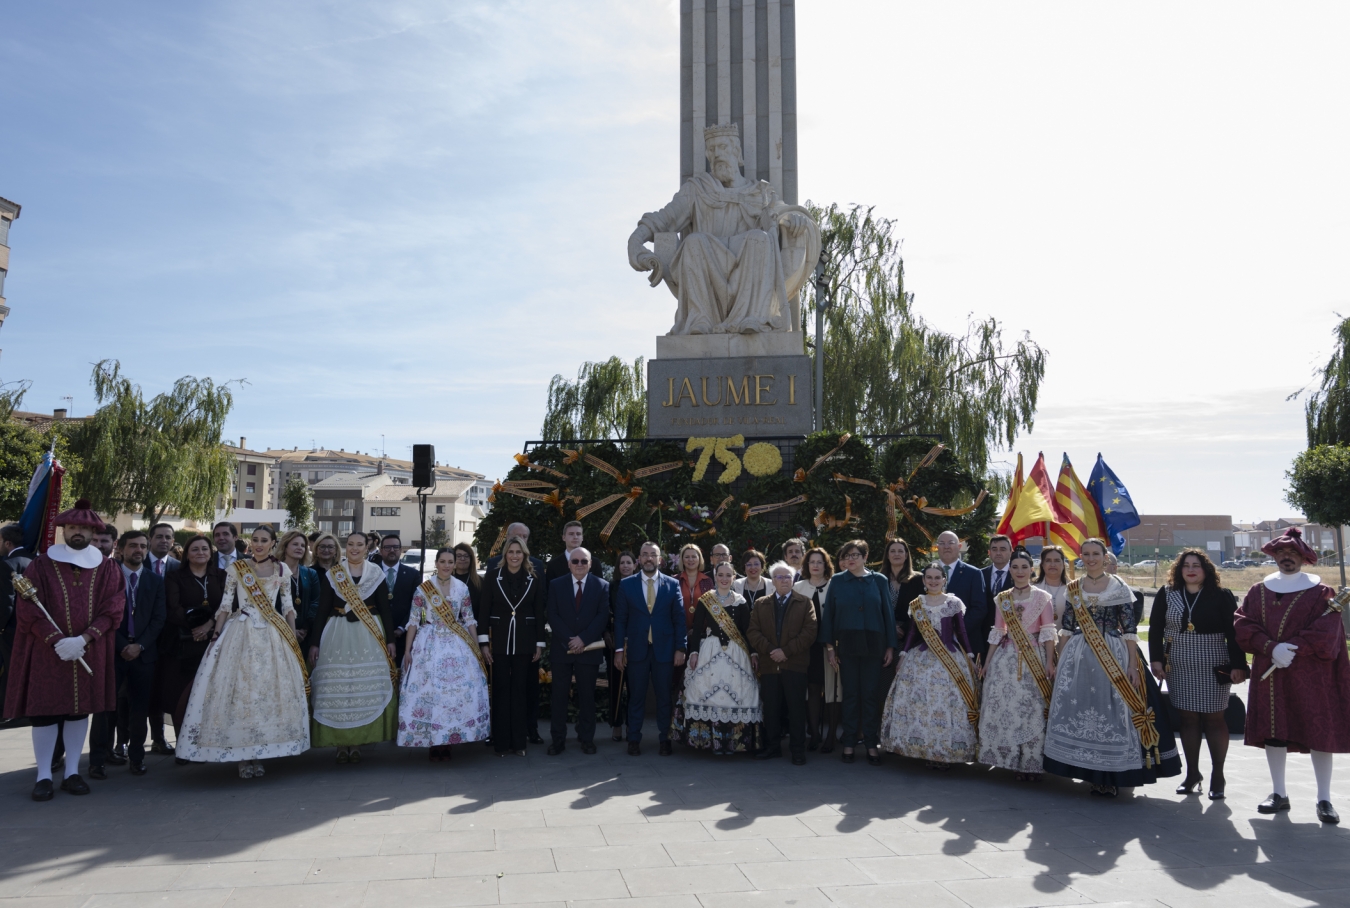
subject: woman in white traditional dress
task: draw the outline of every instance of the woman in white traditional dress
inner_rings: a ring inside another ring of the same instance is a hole
[[[1069,584],[1060,635],[1068,638],[1061,651],[1048,723],[1044,764],[1046,772],[1090,782],[1095,794],[1115,798],[1119,788],[1146,784],[1181,772],[1180,759],[1156,684],[1147,684],[1153,677],[1143,670],[1138,644],[1134,594],[1119,577],[1106,573],[1106,543],[1094,537],[1083,542],[1080,553],[1086,576]],[[1139,715],[1142,728],[1135,727],[1134,715]]]
[[[903,755],[926,760],[929,769],[949,770],[954,763],[974,761],[977,757],[978,683],[964,621],[965,607],[959,598],[945,592],[946,582],[941,563],[933,562],[923,571],[924,593],[909,604],[910,622],[894,682],[887,699],[881,732],[881,748]]]
[[[1057,635],[1053,599],[1050,593],[1031,585],[1033,559],[1020,545],[1014,552],[1008,565],[1013,587],[995,596],[995,623],[987,640],[990,646],[985,667],[979,725],[979,762],[1015,771],[1017,780],[1041,781],[1047,714],[1054,676],[1054,649]]]
[[[435,556],[435,577],[424,581],[413,594],[410,618],[405,626],[407,634],[400,699],[397,745],[404,747],[430,747],[429,760],[437,762],[450,760],[452,745],[488,739],[490,726],[490,703],[485,670],[476,640],[477,629],[468,586],[454,575],[456,568],[456,549],[442,547]]]
[[[216,613],[212,641],[195,676],[177,746],[177,757],[190,762],[238,762],[240,778],[263,777],[262,759],[301,754],[310,747],[305,668],[294,633],[296,612],[290,595],[290,571],[272,555],[277,538],[269,525],[260,525],[251,534],[249,559],[237,559],[228,569],[222,600]]]
[[[692,748],[710,750],[715,754],[754,753],[757,748],[756,732],[763,719],[757,671],[758,658],[750,650],[745,637],[752,609],[743,596],[732,589],[735,571],[730,563],[724,562],[714,570],[714,589],[704,593],[697,602],[689,634],[690,653],[682,691],[676,707],[672,737],[681,738]]]
[[[361,762],[360,745],[394,740],[398,724],[396,647],[388,642],[393,627],[390,615],[390,595],[384,572],[367,560],[368,542],[363,534],[352,532],[345,539],[345,557],[321,575],[320,605],[307,640],[312,668],[313,707],[312,738],[313,747],[337,746],[337,763]]]

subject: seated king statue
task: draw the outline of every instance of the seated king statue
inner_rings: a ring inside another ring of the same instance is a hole
[[[785,204],[769,181],[750,181],[742,172],[743,160],[737,124],[710,126],[703,131],[710,172],[695,173],[663,208],[643,215],[628,241],[629,262],[636,271],[649,271],[653,288],[664,279],[679,303],[671,335],[750,334],[799,330],[796,296],[820,255],[820,234],[815,220],[804,207]]]

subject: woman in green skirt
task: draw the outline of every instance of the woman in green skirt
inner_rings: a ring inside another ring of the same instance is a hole
[[[395,739],[398,723],[396,647],[388,641],[391,633],[390,594],[382,572],[367,560],[368,542],[361,533],[350,533],[345,542],[345,556],[320,576],[320,601],[313,625],[308,635],[312,696],[311,745],[315,747],[337,746],[337,763],[361,762],[360,745]]]

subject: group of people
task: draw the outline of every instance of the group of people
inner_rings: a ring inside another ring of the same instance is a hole
[[[172,714],[178,762],[234,762],[243,778],[263,776],[265,760],[333,746],[338,763],[360,763],[362,746],[389,740],[446,761],[453,745],[484,741],[505,757],[538,743],[540,662],[547,647],[552,681],[549,756],[566,751],[569,723],[583,754],[596,753],[598,681],[607,672],[612,737],[640,756],[649,690],[655,701],[658,753],[669,756],[677,743],[721,755],[788,756],[799,766],[813,750],[878,764],[884,751],[922,760],[933,770],[979,762],[1037,782],[1045,772],[1082,780],[1103,796],[1182,772],[1166,705],[1177,710],[1187,770],[1178,795],[1199,790],[1199,741],[1207,739],[1212,766],[1208,797],[1224,798],[1229,689],[1248,678],[1247,653],[1255,656],[1245,741],[1266,750],[1274,790],[1258,810],[1288,810],[1284,760],[1289,749],[1313,754],[1319,820],[1338,822],[1330,801],[1331,753],[1350,751],[1350,672],[1338,602],[1319,578],[1302,570],[1318,559],[1294,528],[1265,547],[1280,567],[1238,605],[1203,550],[1180,554],[1149,613],[1148,660],[1138,645],[1144,598],[1114,574],[1114,557],[1102,539],[1084,541],[1078,578],[1069,552],[1048,545],[1036,557],[1004,536],[991,537],[986,567],[968,565],[954,533],[938,536],[935,560],[917,566],[905,540],[889,539],[874,566],[865,540],[850,540],[833,555],[803,539],[787,540],[776,563],[752,548],[735,564],[727,546],[684,545],[669,561],[656,542],[619,554],[608,580],[576,520],[563,527],[562,552],[545,562],[530,553],[528,526],[512,524],[481,575],[472,546],[440,549],[431,577],[400,563],[401,540],[384,536],[374,554],[365,534],[307,536],[258,526],[239,558],[229,523],[186,542],[181,563],[169,563],[158,527],[117,537],[115,560],[90,543],[110,530],[84,501],[58,517],[65,541],[22,565],[30,589],[16,599],[4,716],[30,723],[39,774],[34,799],[53,797],[53,773],[63,769],[63,790],[88,793],[77,769],[85,734],[91,733],[90,775],[103,779],[121,733],[133,772],[142,773],[150,715]]]

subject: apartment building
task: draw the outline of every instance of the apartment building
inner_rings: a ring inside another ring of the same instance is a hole
[[[399,481],[389,473],[376,472],[363,474],[336,473],[314,486],[315,524],[319,530],[343,536],[348,533],[376,531],[382,535],[397,531],[406,547],[420,546],[422,537],[417,490],[408,483]],[[469,501],[467,494],[476,480],[438,477],[438,482],[427,493],[427,527],[429,536],[437,530],[444,531],[448,545],[471,541],[478,524],[484,515],[482,509]]]
[[[5,293],[5,280],[8,274],[10,262],[9,233],[13,221],[18,219],[21,209],[20,205],[0,196],[0,327],[10,311],[6,304]]]

